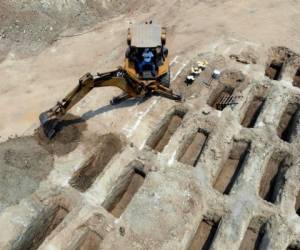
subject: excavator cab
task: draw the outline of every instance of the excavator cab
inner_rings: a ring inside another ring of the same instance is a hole
[[[124,93],[112,99],[110,104],[116,104],[129,98],[139,98],[154,95],[160,95],[173,100],[180,101],[182,96],[176,94],[169,88],[170,84],[170,73],[168,55],[168,51],[165,46],[166,42],[166,29],[150,22],[145,24],[132,25],[128,30],[127,42],[128,46],[125,56],[124,66],[109,72],[93,74],[87,73],[80,78],[76,87],[52,108],[40,114],[39,118],[45,134],[48,138],[52,138],[57,131],[58,123],[63,116],[86,95],[94,88],[111,86],[120,88]]]
[[[125,56],[125,69],[131,77],[144,81],[151,80],[156,80],[162,83],[164,86],[169,87],[170,83],[170,74],[168,56],[168,50],[165,46],[166,40],[166,29],[156,24],[151,23],[147,23],[134,25],[128,29],[127,41],[128,45]],[[147,58],[147,54],[151,56]]]

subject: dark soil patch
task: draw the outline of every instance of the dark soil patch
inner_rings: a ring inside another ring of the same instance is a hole
[[[149,146],[155,150],[159,152],[162,152],[164,148],[169,142],[171,138],[181,124],[184,116],[185,114],[184,112],[178,111],[177,110],[172,114],[171,114],[161,126],[158,131],[153,134],[149,140],[147,144]]]
[[[31,135],[27,137],[21,137],[12,139],[0,144],[0,211],[4,208],[18,203],[21,199],[26,197],[35,191],[38,187],[40,182],[45,179],[53,168],[53,158],[44,148],[39,145]]]
[[[180,158],[180,162],[191,165],[192,166],[196,166],[203,150],[207,142],[208,137],[208,133],[205,131],[200,129],[186,144],[185,148],[183,150],[183,154]]]
[[[87,231],[85,235],[85,237],[82,244],[75,250],[90,250],[99,249],[100,245],[102,241],[102,239],[98,234],[93,231],[89,229],[87,229]]]
[[[56,135],[52,139],[48,139],[45,135],[42,127],[39,127],[35,132],[34,136],[37,142],[43,147],[51,154],[59,156],[65,155],[69,153],[75,149],[78,145],[80,141],[82,136],[82,132],[86,130],[87,126],[84,120],[81,118],[71,114],[67,114],[64,118],[64,120],[60,121],[57,127],[58,131]]]
[[[248,227],[241,245],[240,248],[240,250],[256,250],[260,249],[260,246],[262,242],[262,240],[265,234],[265,225],[264,221],[260,218],[259,217],[251,220]]]
[[[226,85],[230,86],[234,88],[238,87],[241,83],[245,82],[246,78],[244,74],[240,71],[232,70],[223,70],[220,77],[220,83]]]
[[[233,54],[229,56],[231,59],[235,60],[240,63],[245,64],[256,64],[258,60],[258,55],[253,51],[244,51],[239,54]]]
[[[122,189],[120,193],[116,195],[115,199],[111,205],[108,209],[108,211],[116,217],[120,217],[127,207],[136,193],[137,193],[141,186],[143,185],[146,175],[145,173],[137,169],[134,169],[130,174],[130,176],[126,179]]]
[[[288,246],[287,250],[300,250],[300,242],[299,244],[295,245],[297,244],[293,244],[289,246]]]
[[[64,219],[69,212],[69,211],[61,207],[57,207],[57,208],[52,215],[48,217],[46,222],[43,226],[45,227],[39,229],[37,233],[37,235],[40,237],[36,237],[32,242],[32,246],[28,249],[32,250],[35,250],[39,248],[39,247],[47,237],[48,236],[52,233]]]
[[[216,222],[209,220],[204,219],[201,222],[194,237],[190,246],[188,249],[191,250],[196,250],[201,249],[206,250],[210,249],[211,246],[216,235],[220,220]]]
[[[284,66],[283,62],[278,62],[274,60],[273,60],[270,65],[266,68],[265,75],[271,79],[274,80],[280,80],[281,78],[282,73]]]
[[[259,116],[263,108],[265,101],[266,100],[262,97],[254,97],[250,104],[249,105],[246,112],[241,124],[245,127],[252,128],[254,127]]]
[[[244,166],[246,160],[248,156],[250,149],[250,144],[249,142],[239,141],[235,141],[234,144],[229,156],[229,157],[226,161],[222,167],[220,172],[214,184],[214,188],[220,192],[224,194],[229,194],[240,173]]]
[[[297,196],[296,199],[295,208],[296,212],[300,217],[300,191],[299,191]]]
[[[293,81],[293,85],[297,87],[300,87],[300,67],[299,67],[294,77]]]
[[[265,75],[269,78],[273,80],[281,80],[283,72],[284,72],[287,65],[288,64],[292,64],[292,63],[298,55],[296,53],[285,47],[272,47],[269,53],[267,65],[266,66]]]
[[[122,147],[123,147],[123,143],[120,138],[113,134],[108,134],[101,136],[98,140],[100,141],[94,150],[95,152],[91,158],[77,171],[74,174],[70,181],[71,186],[83,192],[87,190],[93,183],[97,177],[103,170],[108,163],[113,157],[116,154],[121,151]]]
[[[260,197],[264,199],[269,202],[273,203],[275,202],[279,192],[282,188],[284,184],[285,180],[285,174],[289,166],[286,160],[286,158],[282,159],[273,157],[271,157],[265,170],[261,180],[259,193]]]
[[[296,103],[289,103],[286,108],[282,116],[281,117],[279,125],[277,129],[277,133],[280,138],[285,141],[291,143],[297,137],[300,119],[300,105]]]
[[[280,160],[272,158],[269,161],[263,176],[261,180],[259,195],[264,199],[266,199],[268,195],[273,187],[271,186],[274,186],[274,182],[279,169],[280,164]]]
[[[51,207],[41,212],[32,225],[28,229],[24,234],[21,240],[17,242],[15,247],[12,249],[33,250],[37,250],[40,246],[45,240],[61,223],[67,215],[69,211],[63,207],[56,205],[55,207]]]
[[[157,144],[154,148],[157,151],[162,152],[164,148],[168,143],[170,139],[180,125],[182,121],[182,119],[180,116],[176,115],[172,117],[163,135]]]

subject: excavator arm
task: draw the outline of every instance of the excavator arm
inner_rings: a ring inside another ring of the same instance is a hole
[[[58,119],[62,118],[67,112],[69,110],[88,94],[93,88],[100,87],[112,86],[117,87],[124,91],[125,95],[124,93],[121,97],[114,98],[112,104],[114,104],[124,99],[135,97],[142,97],[148,94],[154,94],[163,95],[168,98],[176,100],[180,100],[180,96],[173,94],[172,90],[154,82],[147,85],[141,82],[137,82],[132,79],[122,68],[117,69],[117,70],[105,73],[99,74],[94,76],[88,73],[81,77],[77,86],[64,98],[53,107],[50,109],[40,114],[39,118],[45,134],[48,138],[52,138],[55,135],[57,126],[59,121]]]
[[[45,134],[48,138],[52,138],[55,135],[58,122],[58,119],[62,118],[67,112],[69,110],[87,95],[93,88],[98,87],[112,86],[117,87],[121,89],[127,93],[128,97],[136,97],[140,96],[138,89],[134,85],[134,84],[129,82],[129,78],[127,79],[126,73],[121,69],[117,69],[117,70],[101,74],[98,74],[94,76],[88,73],[81,77],[77,86],[59,102],[55,106],[48,110],[40,114],[39,118]]]

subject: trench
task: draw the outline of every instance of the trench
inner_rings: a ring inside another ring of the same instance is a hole
[[[209,99],[208,104],[212,107],[216,109],[221,111],[225,109],[226,106],[234,101],[232,98],[232,95],[235,89],[232,87],[228,86],[224,86],[222,90],[217,92],[217,94],[213,93]]]
[[[84,163],[82,167],[77,170],[73,175],[69,182],[71,186],[84,193],[94,182],[97,177],[104,169],[109,162],[115,155],[121,151],[122,147],[122,143],[119,137],[112,134],[108,134],[101,137],[101,140],[99,144],[96,149],[96,152]]]
[[[13,249],[26,250],[35,250],[39,248],[40,246],[44,241],[58,226],[62,222],[69,212],[69,211],[61,206],[57,206],[54,208],[49,209],[45,214],[43,214],[39,219],[38,217],[32,226],[31,224],[31,226],[25,234],[23,238],[25,240],[17,247]]]
[[[292,143],[296,137],[298,133],[299,126],[300,120],[300,105],[296,103],[289,103],[286,108],[282,116],[281,117],[277,131],[278,136],[283,140],[289,143]]]
[[[199,249],[203,250],[207,250],[211,247],[216,236],[219,225],[221,220],[216,221],[216,222],[211,220],[203,219],[199,225],[195,235],[188,249],[189,250],[199,250]]]
[[[294,77],[293,81],[293,85],[297,87],[300,87],[300,67],[299,67]]]
[[[89,229],[87,229],[87,231],[84,236],[84,239],[83,239],[81,244],[74,250],[98,250],[103,239],[95,232]]]
[[[112,201],[109,205],[105,206],[110,213],[116,217],[119,218],[125,210],[131,201],[134,196],[138,191],[143,184],[146,177],[146,174],[141,170],[137,168],[133,168],[128,175],[123,181],[120,185],[115,194],[115,196]]]
[[[241,171],[245,164],[245,162],[249,154],[250,150],[250,142],[240,141],[234,141],[233,146],[230,153],[228,158],[225,163],[224,163],[218,176],[213,186],[218,191],[223,194],[229,194]]]
[[[196,166],[205,146],[207,143],[209,133],[201,129],[200,128],[197,132],[186,145],[187,146],[183,149],[183,153],[179,160],[181,162],[192,166]]]
[[[248,107],[244,117],[242,121],[241,125],[248,128],[252,128],[254,127],[261,112],[264,106],[265,102],[265,98],[261,97],[255,96]]]
[[[296,244],[292,244],[288,246],[286,250],[300,250],[300,243]]]
[[[180,111],[176,110],[164,123],[160,128],[150,139],[147,144],[153,149],[159,152],[162,152],[164,148],[169,142],[171,138],[181,124],[185,113]]]
[[[296,212],[298,215],[299,217],[300,215],[300,189],[296,198],[295,208]]]
[[[263,238],[266,233],[266,223],[265,223],[259,218],[253,218],[250,222],[247,229],[239,249],[242,250],[259,250],[261,246]]]
[[[282,72],[284,67],[284,63],[282,61],[278,61],[274,60],[267,66],[265,73],[266,76],[272,80],[280,80],[282,75]]]
[[[271,203],[275,202],[279,192],[283,186],[284,184],[284,177],[287,170],[289,166],[286,163],[286,158],[282,159],[271,157],[264,172],[262,179],[261,178],[259,193],[260,197],[267,201]]]

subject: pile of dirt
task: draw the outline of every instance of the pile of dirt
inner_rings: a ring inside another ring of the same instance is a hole
[[[131,11],[139,5],[131,4],[137,0],[128,0],[124,1],[116,0],[111,1],[89,0],[74,1],[48,0],[43,1],[33,0],[13,0],[9,1],[1,1],[0,6],[0,63],[5,57],[11,51],[21,57],[31,56],[40,52],[45,48],[57,40],[62,32],[70,29],[70,36],[79,33],[83,30],[88,28],[103,20]]]
[[[52,139],[48,139],[45,135],[42,126],[35,130],[34,136],[38,144],[42,146],[45,150],[54,155],[61,156],[69,153],[75,149],[78,145],[81,140],[82,132],[86,130],[87,126],[85,121],[81,118],[71,114],[67,114],[63,120],[59,121],[57,127],[56,126],[57,131],[56,135]]]
[[[286,47],[272,47],[269,52],[269,61],[275,60],[276,61],[285,63],[289,63],[289,62],[294,60],[295,58],[299,56],[298,54]]]
[[[235,88],[239,86],[241,83],[245,82],[246,78],[244,74],[241,71],[237,70],[226,70],[222,71],[219,82],[225,85],[230,86]]]
[[[53,167],[53,156],[48,153],[45,149],[38,145],[34,138],[31,136],[26,137],[19,137],[12,139],[0,144],[0,173],[1,171],[0,180],[0,211],[6,207],[16,204],[22,199],[34,192],[38,187],[40,182],[48,176]]]
[[[258,56],[255,52],[251,51],[243,51],[239,54],[231,54],[229,57],[234,60],[235,60],[240,63],[245,64],[256,64],[258,60]]]
[[[266,66],[265,75],[271,79],[274,80],[281,80],[283,74],[286,70],[286,68],[290,67],[295,69],[291,71],[296,71],[299,66],[299,55],[288,48],[284,47],[272,47],[269,52],[267,65]],[[296,73],[296,77],[297,76],[296,72],[290,72],[292,74],[292,78],[294,78]],[[294,86],[298,84],[294,82]]]

